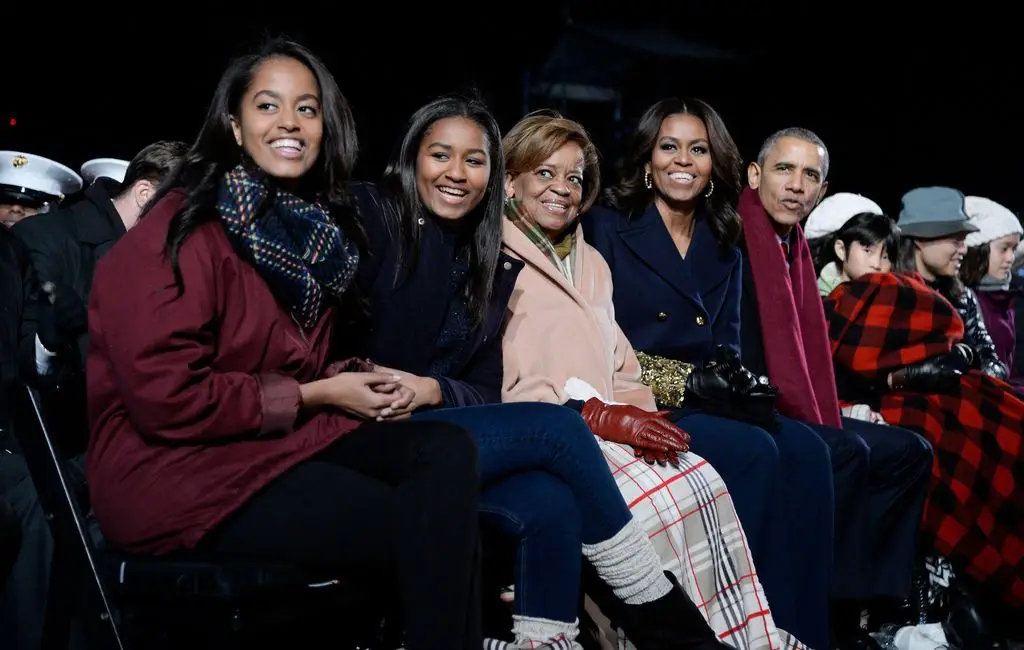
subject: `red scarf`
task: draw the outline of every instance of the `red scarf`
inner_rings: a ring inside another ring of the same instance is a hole
[[[799,225],[793,227],[789,244],[791,256],[788,273],[779,240],[755,190],[748,188],[741,195],[739,206],[748,256],[754,279],[768,377],[779,389],[777,406],[781,414],[803,422],[841,428],[838,398],[822,301],[819,295],[810,250]]]

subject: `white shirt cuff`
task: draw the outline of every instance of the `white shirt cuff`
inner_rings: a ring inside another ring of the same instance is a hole
[[[52,371],[53,361],[57,354],[47,349],[41,342],[37,334],[35,337],[35,364],[38,375],[47,375]]]

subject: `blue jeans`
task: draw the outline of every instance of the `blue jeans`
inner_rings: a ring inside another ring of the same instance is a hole
[[[592,544],[612,538],[632,518],[591,431],[578,413],[564,406],[541,403],[511,403],[436,410],[414,414],[415,419],[437,420],[455,424],[472,433],[477,441],[482,485],[481,508],[483,521],[518,540],[516,563],[516,612],[522,615],[562,621],[575,621],[578,611],[581,544]]]

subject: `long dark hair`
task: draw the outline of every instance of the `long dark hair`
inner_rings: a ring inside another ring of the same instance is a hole
[[[959,276],[964,285],[968,287],[973,287],[979,284],[988,274],[990,265],[991,247],[991,241],[980,245],[968,247],[961,265]]]
[[[898,226],[888,216],[870,212],[854,214],[843,226],[833,233],[809,241],[816,273],[820,274],[823,268],[830,263],[835,263],[841,269],[843,263],[838,257],[835,251],[835,243],[841,240],[846,251],[850,250],[851,245],[855,242],[870,248],[881,241],[890,260],[894,264],[898,256],[900,239]]]
[[[479,126],[485,136],[490,168],[487,190],[479,205],[469,214],[464,217],[466,226],[474,232],[470,251],[467,290],[469,314],[476,323],[482,322],[488,308],[495,276],[501,244],[505,168],[501,145],[501,134],[495,119],[483,101],[475,95],[450,95],[436,99],[417,110],[409,120],[402,141],[385,170],[381,185],[398,204],[396,212],[385,211],[385,215],[398,221],[395,225],[399,234],[399,248],[395,282],[399,282],[415,268],[422,220],[432,219],[420,196],[417,184],[417,163],[421,142],[433,124],[443,119],[457,117],[469,119]]]
[[[627,148],[616,184],[605,192],[605,201],[617,211],[628,214],[642,211],[654,200],[655,190],[645,185],[645,165],[650,162],[661,126],[665,119],[676,114],[691,115],[702,121],[708,133],[712,159],[713,193],[706,201],[706,217],[710,228],[721,247],[733,247],[741,236],[741,222],[736,210],[742,187],[741,180],[742,157],[722,119],[710,105],[699,99],[666,98],[659,101],[648,108],[641,118]]]
[[[245,154],[233,135],[231,117],[239,115],[241,101],[251,84],[256,71],[267,60],[280,57],[293,59],[308,67],[318,82],[323,123],[323,139],[318,160],[300,182],[299,195],[316,196],[324,202],[335,222],[364,250],[365,239],[345,190],[356,162],[358,147],[355,123],[348,103],[326,66],[305,47],[285,39],[272,39],[255,53],[234,59],[221,76],[198,137],[178,166],[161,185],[148,207],[155,205],[168,193],[177,188],[185,189],[186,197],[182,207],[170,222],[164,251],[171,262],[179,292],[184,290],[179,261],[179,252],[184,242],[203,223],[217,219],[216,205],[219,184],[224,175],[242,161]]]

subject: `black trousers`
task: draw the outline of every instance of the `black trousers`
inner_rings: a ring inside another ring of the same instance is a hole
[[[470,434],[448,422],[410,421],[393,423],[366,423],[308,461],[289,469],[208,535],[201,545],[203,551],[221,556],[276,561],[304,567],[335,569],[375,592],[397,591],[404,613],[407,650],[477,650],[483,645],[480,627],[478,511],[479,480],[476,447]]]
[[[21,541],[21,525],[15,512],[5,498],[2,490],[0,490],[0,590],[5,585],[10,574],[20,549]]]
[[[20,531],[21,544],[5,584],[0,580],[0,644],[6,650],[34,650],[40,647],[44,623],[53,550],[52,536],[35,488],[24,459],[19,454],[10,454],[0,451],[0,496],[10,507]]]
[[[861,600],[872,598],[905,598],[909,591],[924,503],[929,483],[933,454],[930,444],[916,433],[901,428],[842,418],[843,430],[822,426],[810,425],[829,446],[833,464],[835,499],[835,551],[831,596],[836,599]]]

